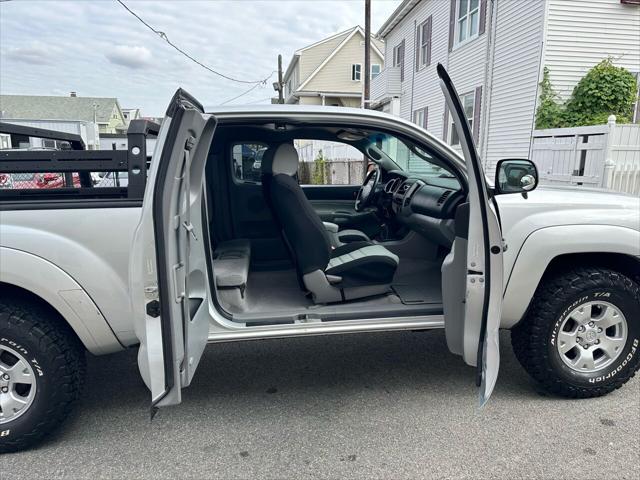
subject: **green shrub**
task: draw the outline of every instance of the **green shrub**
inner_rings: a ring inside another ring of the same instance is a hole
[[[326,184],[326,166],[325,168],[326,163],[323,154],[322,150],[319,150],[318,155],[314,160],[313,180],[313,184],[318,185],[322,185]]]
[[[563,108],[559,103],[559,98],[552,86],[549,77],[549,70],[545,65],[543,72],[543,78],[540,84],[540,101],[536,113],[536,129],[558,128],[562,126],[563,120]]]
[[[540,85],[540,99],[538,108],[536,112],[536,129],[569,127],[605,124],[610,115],[615,115],[618,123],[628,123],[632,121],[634,104],[637,98],[637,82],[634,76],[624,68],[613,65],[612,58],[607,58],[592,68],[578,83],[575,87],[570,98],[564,104],[558,103],[558,96],[554,91],[549,78],[549,69],[545,67],[543,73],[543,79]]]
[[[637,90],[637,83],[635,77],[625,68],[614,66],[610,57],[592,68],[580,81],[574,89],[571,98],[566,102],[565,122],[571,126],[600,124],[606,122],[609,115],[616,115],[618,123],[628,123],[632,120],[634,104],[636,100]]]

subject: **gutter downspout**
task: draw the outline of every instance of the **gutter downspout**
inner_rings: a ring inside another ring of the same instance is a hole
[[[481,131],[481,136],[482,140],[480,149],[480,153],[485,173],[487,172],[488,162],[487,156],[488,152],[490,115],[494,67],[495,49],[495,40],[497,25],[497,18],[498,0],[491,0],[489,4],[490,8],[490,14],[487,18],[489,19],[490,23],[487,33],[486,62],[485,67],[483,96],[482,105]]]
[[[415,57],[416,55],[416,50],[417,46],[415,42],[417,41],[416,34],[417,36],[417,20],[414,19],[414,31],[413,35],[414,45],[413,51],[414,57],[414,62],[411,66],[412,73],[411,86],[410,108],[409,117],[408,121],[413,121],[414,100],[415,90],[414,86],[415,82],[415,75],[416,67],[415,67],[417,60]],[[406,43],[404,55],[405,59],[407,58],[406,51]],[[402,68],[406,67],[405,63]]]
[[[528,159],[532,159],[533,138],[535,127],[535,121],[539,100],[539,95],[540,83],[542,82],[544,75],[544,71],[546,52],[546,41],[548,29],[549,4],[549,0],[545,0],[543,16],[542,23],[543,21],[542,37],[540,44],[540,49],[538,71],[538,79],[535,92],[534,109],[531,121],[531,133],[529,143]]]

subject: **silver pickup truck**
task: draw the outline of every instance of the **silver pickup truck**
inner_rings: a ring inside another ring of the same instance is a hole
[[[0,190],[0,452],[31,446],[62,422],[82,393],[86,352],[100,355],[138,346],[139,371],[151,392],[151,411],[181,402],[182,388],[189,386],[207,343],[309,335],[444,328],[449,350],[465,360],[479,388],[481,405],[488,400],[496,381],[499,367],[498,329],[510,329],[515,354],[527,372],[547,390],[565,397],[591,397],[606,394],[627,382],[640,367],[640,200],[634,197],[583,189],[538,188],[536,167],[528,160],[508,159],[498,163],[495,183],[486,180],[470,128],[446,71],[439,65],[438,72],[450,115],[454,120],[463,155],[411,122],[370,110],[291,106],[261,106],[219,109],[207,114],[198,102],[180,89],[169,105],[147,173],[143,143],[130,140],[128,152],[0,152],[0,174],[29,171],[76,172],[83,185],[53,190]],[[299,140],[337,141],[357,149],[369,163],[362,185],[300,185]],[[100,188],[86,181],[97,171],[127,171],[128,185]]]

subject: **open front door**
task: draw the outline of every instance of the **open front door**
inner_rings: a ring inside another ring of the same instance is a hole
[[[438,63],[437,69],[442,89],[454,122],[466,162],[469,184],[467,203],[459,207],[456,217],[456,237],[451,252],[446,258],[442,269],[445,328],[448,347],[454,353],[462,356],[466,363],[477,367],[477,384],[480,388],[480,405],[484,405],[493,391],[499,370],[499,327],[501,312],[503,283],[502,238],[497,215],[489,198],[485,178],[469,124],[466,119],[459,97],[444,67]]]
[[[204,167],[216,124],[214,116],[204,114],[202,106],[186,92],[178,90],[171,101],[162,125],[150,167],[140,220],[135,232],[130,260],[130,286],[136,333],[140,341],[138,362],[141,374],[152,395],[152,416],[158,407],[181,403],[181,389],[189,385],[207,342],[209,327],[206,253],[202,233],[202,222]]]

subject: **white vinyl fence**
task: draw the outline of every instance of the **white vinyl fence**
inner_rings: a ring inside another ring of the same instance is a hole
[[[611,115],[607,125],[539,130],[533,132],[532,152],[531,159],[538,167],[541,184],[557,184],[580,185],[609,189],[614,191],[640,195],[640,124],[616,124],[615,116]]]

